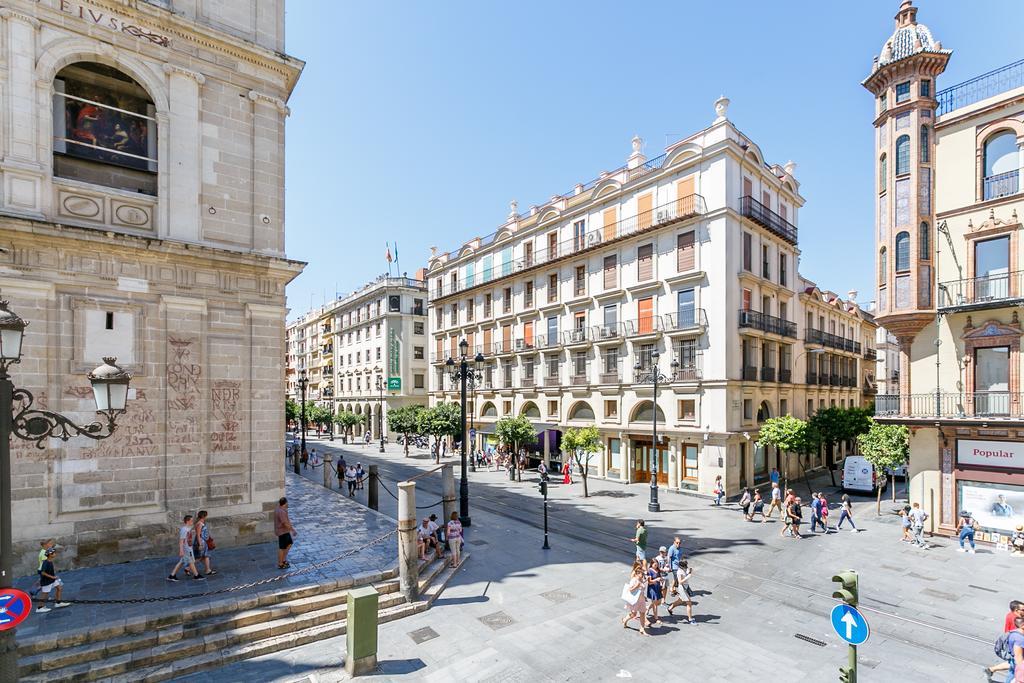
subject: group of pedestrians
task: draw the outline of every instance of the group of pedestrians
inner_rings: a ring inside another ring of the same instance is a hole
[[[801,539],[806,537],[799,531],[804,522],[805,504],[802,498],[792,489],[787,489],[784,493],[777,479],[777,470],[773,470],[769,498],[766,502],[757,488],[745,488],[739,502],[745,520],[753,523],[758,516],[761,523],[766,523],[777,511],[783,523],[779,536]],[[852,531],[857,532],[861,530],[856,527],[852,502],[847,493],[842,495],[839,507],[839,519],[834,527],[829,525],[830,505],[824,492],[811,493],[809,507],[810,517],[810,534],[820,531],[824,535],[835,533],[844,528],[844,523]],[[722,488],[720,479],[715,483],[716,505],[721,505]]]
[[[203,580],[208,576],[217,574],[216,570],[211,567],[211,559],[210,552],[217,546],[209,530],[207,518],[209,514],[204,510],[199,510],[194,518],[190,513],[185,515],[178,533],[178,547],[177,562],[166,580],[174,582],[180,581],[177,576],[178,570],[184,567],[184,573],[194,580]],[[201,563],[206,573],[201,573],[198,568]]]
[[[665,604],[668,615],[674,616],[673,610],[680,607],[686,607],[685,624],[695,624],[692,612],[693,590],[689,582],[694,572],[682,554],[681,539],[677,536],[670,547],[662,546],[653,558],[647,559],[647,531],[644,520],[636,520],[636,534],[630,539],[635,545],[635,557],[629,577],[623,587],[622,598],[627,614],[621,621],[624,629],[635,619],[639,621],[639,634],[648,635],[648,627],[661,625],[660,607]]]
[[[339,455],[339,459],[336,465],[336,472],[339,490],[342,488],[342,483],[346,484],[349,497],[354,497],[356,491],[364,489],[364,484],[367,474],[360,462],[353,465],[347,463],[343,455]]]
[[[428,549],[433,549],[436,559],[445,560],[445,548],[447,544],[451,558],[451,567],[457,567],[460,561],[461,551],[464,544],[463,529],[457,513],[453,511],[448,522],[443,527],[437,523],[437,515],[433,514],[422,519],[421,524],[417,529],[417,542],[418,556],[420,560],[426,560],[426,553]]]

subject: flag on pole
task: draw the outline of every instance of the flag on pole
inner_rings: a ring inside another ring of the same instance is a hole
[[[390,264],[393,260],[391,252],[390,245],[389,246],[386,242],[386,261]]]
[[[398,261],[398,254],[397,241],[394,246],[394,259],[397,264]]]

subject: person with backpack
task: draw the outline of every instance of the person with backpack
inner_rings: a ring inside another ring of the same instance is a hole
[[[816,532],[816,528],[820,525],[823,531],[827,533],[828,529],[822,514],[822,502],[820,493],[813,493],[811,497],[811,525],[810,530],[812,534]]]
[[[751,491],[749,488],[744,488],[743,493],[739,502],[744,517],[746,521],[751,521],[750,508],[752,500]]]
[[[914,502],[911,510],[908,515],[910,520],[913,539],[913,544],[926,549],[929,547],[924,538],[923,533],[924,523],[930,516],[920,508],[920,503]]]
[[[714,504],[719,507],[725,494],[725,491],[721,475],[717,475],[714,482],[713,494],[715,495],[715,499]]]
[[[1024,602],[1014,600],[1009,603],[1009,611],[1005,617],[1003,632],[995,642],[994,649],[996,656],[1001,660],[996,664],[986,667],[985,672],[991,682],[994,674],[1008,671],[1010,667],[1008,656],[1013,653],[1007,651],[1007,641],[1009,634],[1016,630],[1015,621],[1018,617],[1024,616]],[[1003,680],[1012,681],[1012,677]]]
[[[1014,630],[1003,634],[996,640],[994,650],[999,657],[1008,663],[1008,671],[1005,681],[1009,683],[1024,683],[1024,616],[1017,616],[1014,620]]]
[[[977,527],[977,522],[968,510],[962,510],[958,521],[957,530],[959,541],[959,545],[958,552],[968,552],[971,554],[976,554],[974,537]],[[970,544],[970,550],[965,548],[965,540],[968,540]]]

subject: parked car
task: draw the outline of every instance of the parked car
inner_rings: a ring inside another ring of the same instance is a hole
[[[842,471],[842,488],[844,492],[876,493],[876,487],[885,488],[887,480],[884,475],[879,482],[878,473],[873,466],[864,456],[850,455],[845,458]]]

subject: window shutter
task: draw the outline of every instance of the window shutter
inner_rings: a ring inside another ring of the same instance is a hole
[[[613,240],[616,236],[616,207],[607,208],[603,213],[603,237],[604,241]]]
[[[638,223],[638,229],[642,230],[651,227],[652,223],[652,200],[653,198],[651,192],[638,197],[637,203]]]
[[[492,335],[492,329],[488,328],[483,331],[483,337],[484,353],[491,353]]]
[[[524,334],[525,342],[526,346],[531,347],[534,345],[534,323],[532,321],[524,323]]]
[[[695,265],[695,233],[691,231],[677,235],[677,271],[684,272],[694,269]]]
[[[642,281],[653,278],[653,244],[641,245],[637,250],[638,260],[638,279]]]
[[[440,336],[436,340],[436,359],[439,360],[443,358],[443,340]]]
[[[511,325],[507,324],[502,326],[502,337],[503,349],[507,350],[511,348],[511,336],[512,330]]]
[[[638,333],[643,334],[651,333],[653,330],[653,298],[648,297],[643,299],[638,300],[637,304],[638,308]]]
[[[752,196],[752,181],[748,178],[745,177],[743,180],[743,196]]]
[[[771,198],[770,193],[766,190],[762,190],[762,203],[766,209],[771,209]]]
[[[689,215],[695,212],[694,183],[694,179],[691,175],[690,177],[677,181],[676,187],[677,201],[677,217],[682,216]]]
[[[604,290],[614,289],[616,285],[616,279],[617,257],[613,255],[605,257],[604,262],[603,278]]]

